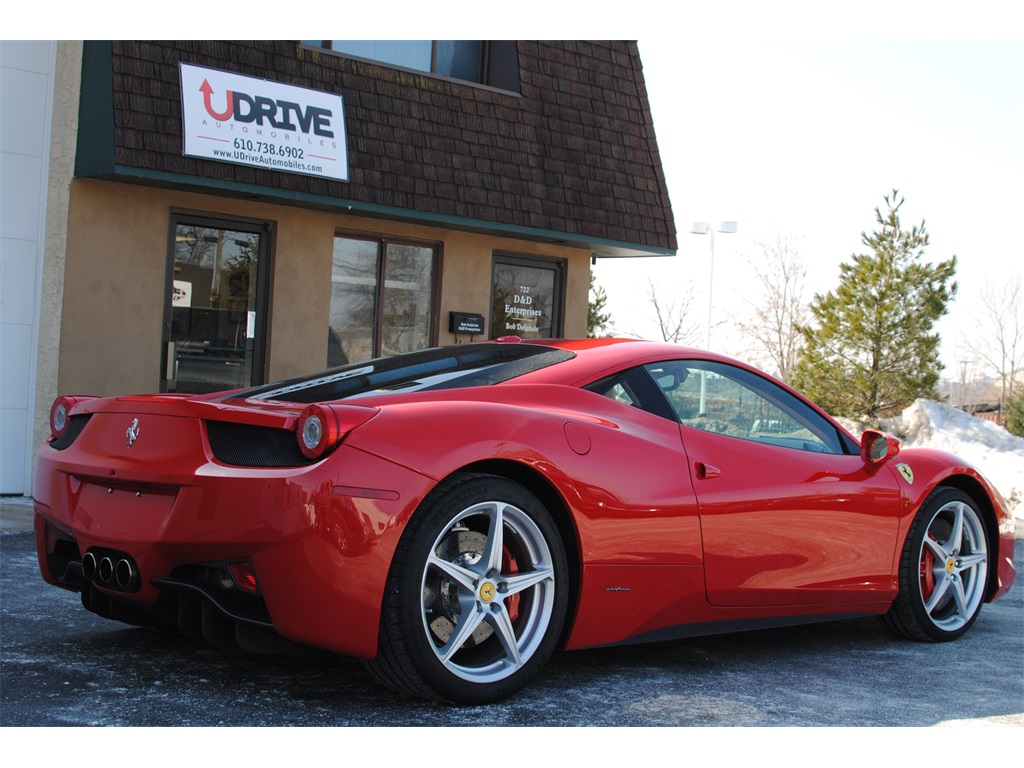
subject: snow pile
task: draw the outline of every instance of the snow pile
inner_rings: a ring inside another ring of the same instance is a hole
[[[881,428],[899,437],[904,447],[926,447],[944,450],[961,457],[981,471],[1005,498],[1015,517],[1024,519],[1024,438],[1015,436],[993,422],[972,416],[948,405],[930,400],[918,399],[897,417],[882,422]],[[840,420],[857,437],[863,430],[865,425],[847,420]]]

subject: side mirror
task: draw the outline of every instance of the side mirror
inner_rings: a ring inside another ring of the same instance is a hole
[[[861,457],[866,464],[878,463],[893,458],[898,454],[900,449],[900,441],[893,435],[875,430],[866,430],[861,437],[860,450]]]

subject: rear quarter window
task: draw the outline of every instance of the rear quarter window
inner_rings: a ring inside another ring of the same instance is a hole
[[[374,394],[401,391],[436,390],[497,384],[573,358],[574,354],[570,351],[538,345],[481,344],[467,344],[454,347],[441,347],[374,359],[339,367],[308,376],[275,383],[231,395],[235,398],[302,403],[309,403],[357,398]]]

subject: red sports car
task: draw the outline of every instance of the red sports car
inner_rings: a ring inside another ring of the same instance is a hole
[[[385,683],[417,695],[458,703],[490,703],[512,694],[538,673],[554,650],[676,638],[874,614],[900,635],[924,641],[955,640],[975,622],[982,604],[1005,593],[1013,581],[1014,522],[999,494],[976,469],[951,454],[925,449],[901,450],[895,437],[868,430],[859,443],[825,413],[785,385],[737,361],[695,349],[635,340],[537,341],[512,339],[412,352],[348,365],[311,376],[233,392],[196,396],[167,394],[109,398],[60,397],[52,407],[52,438],[40,449],[34,489],[36,542],[42,574],[52,584],[80,592],[86,609],[121,622],[179,627],[185,635],[262,652],[286,640],[362,658]]]

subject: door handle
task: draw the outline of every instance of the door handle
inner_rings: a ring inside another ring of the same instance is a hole
[[[695,466],[697,477],[702,480],[716,478],[721,475],[721,470],[718,468],[703,462],[696,462]]]

